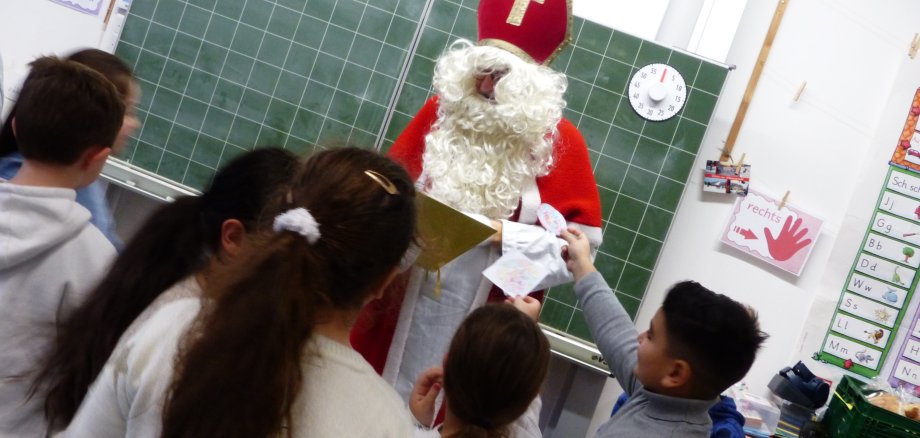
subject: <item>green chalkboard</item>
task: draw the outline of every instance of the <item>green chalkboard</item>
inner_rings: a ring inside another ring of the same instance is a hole
[[[276,144],[297,151],[309,151],[316,145],[342,141],[369,148],[379,143],[385,151],[432,92],[430,81],[436,57],[456,38],[475,39],[477,0],[135,0],[116,53],[134,67],[144,93],[139,109],[144,124],[125,159],[137,166],[193,188],[203,188],[221,162],[259,144]],[[632,317],[639,308],[727,74],[726,67],[581,19],[574,19],[573,42],[551,65],[569,76],[565,116],[578,126],[588,143],[602,202],[604,239],[596,264]],[[680,71],[689,89],[686,105],[676,117],[663,122],[647,122],[632,111],[625,93],[630,76],[645,64],[667,63]],[[592,341],[570,286],[549,290],[540,322],[582,340]]]
[[[206,184],[220,164],[255,145],[280,145],[296,151],[308,151],[316,144],[345,141],[359,146],[374,147],[425,6],[424,0],[378,0],[367,2],[348,0],[136,0],[133,5],[115,53],[133,65],[144,95],[138,109],[143,124],[125,161],[198,190]]]

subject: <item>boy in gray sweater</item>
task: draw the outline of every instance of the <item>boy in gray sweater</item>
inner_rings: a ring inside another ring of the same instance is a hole
[[[630,318],[592,262],[587,236],[575,229],[570,229],[560,236],[568,242],[567,266],[576,279],[575,292],[581,304],[588,326],[612,372],[629,396],[628,400],[618,412],[599,428],[596,437],[655,437],[708,438],[712,427],[708,411],[719,399],[720,393],[742,378],[750,368],[758,349],[767,336],[760,331],[755,311],[723,295],[717,294],[692,281],[681,282],[672,287],[646,332],[639,334]]]

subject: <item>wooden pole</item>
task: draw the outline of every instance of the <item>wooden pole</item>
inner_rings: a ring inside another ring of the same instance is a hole
[[[777,6],[770,26],[761,49],[734,121],[729,132],[729,133],[719,161],[725,161],[729,159],[736,140],[766,61],[774,39],[782,19],[789,0],[780,0]]]

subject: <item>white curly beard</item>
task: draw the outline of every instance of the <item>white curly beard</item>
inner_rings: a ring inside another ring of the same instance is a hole
[[[498,219],[509,218],[517,208],[524,183],[548,173],[553,161],[553,142],[565,103],[563,96],[567,84],[565,76],[544,67],[531,64],[504,50],[488,46],[473,46],[469,41],[459,40],[438,59],[432,84],[439,98],[438,119],[425,139],[424,165],[422,187],[426,192],[459,210]],[[508,71],[495,85],[493,102],[483,98],[476,89],[475,73],[483,71],[503,71]]]

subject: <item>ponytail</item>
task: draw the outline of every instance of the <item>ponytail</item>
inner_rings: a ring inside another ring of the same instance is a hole
[[[317,308],[327,308],[332,304],[322,291],[328,290],[320,272],[322,264],[302,237],[291,233],[284,233],[253,244],[254,251],[234,259],[226,269],[227,274],[208,282],[208,291],[221,290],[220,295],[205,307],[191,332],[201,334],[185,337],[177,359],[176,376],[165,402],[162,437],[171,438],[210,436],[233,437],[256,437],[279,436],[283,424],[291,424],[290,411],[302,384],[301,364],[304,345],[314,332]]]
[[[509,425],[524,414],[537,396],[547,373],[550,356],[549,343],[536,322],[509,304],[502,303],[480,307],[469,314],[457,330],[451,342],[444,364],[444,388],[446,404],[451,414],[465,426],[455,437],[460,438],[507,436]],[[487,362],[487,367],[479,366]]]
[[[393,161],[371,151],[352,148],[320,151],[309,159],[276,204],[266,209],[262,223],[270,217],[278,231],[253,238],[241,253],[217,267],[206,285],[204,309],[182,339],[176,359],[175,374],[163,406],[163,438],[211,436],[250,438],[293,434],[290,429],[293,403],[302,392],[302,367],[311,353],[310,342],[319,318],[340,311],[356,313],[398,265],[415,233],[415,189],[405,170]]]
[[[161,208],[146,221],[113,264],[106,276],[96,288],[89,293],[85,302],[78,308],[63,318],[51,348],[32,385],[33,394],[46,387],[45,413],[52,431],[63,428],[70,422],[92,383],[103,367],[122,335],[136,318],[164,291],[177,282],[200,269],[206,259],[203,255],[204,235],[200,221],[201,197],[183,197]]]
[[[124,333],[138,316],[161,294],[180,280],[200,271],[221,248],[221,228],[227,219],[238,219],[250,233],[257,230],[259,215],[280,188],[290,181],[300,162],[296,156],[279,148],[266,147],[239,156],[218,171],[208,190],[199,197],[183,197],[158,209],[139,229],[113,264],[106,276],[79,307],[63,318],[45,361],[41,363],[31,389],[33,396],[38,393],[46,393],[45,410],[52,431],[68,426],[88,390]]]

